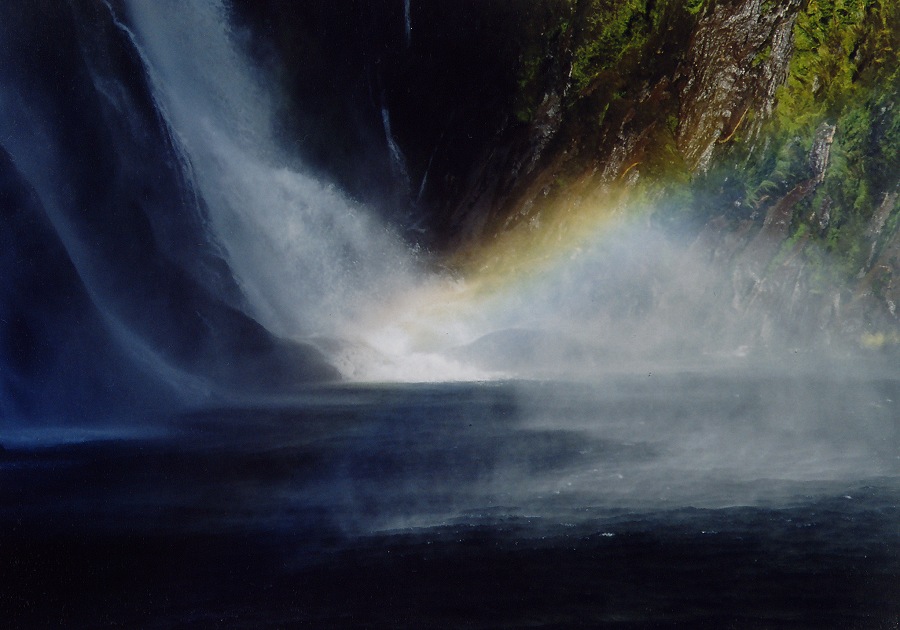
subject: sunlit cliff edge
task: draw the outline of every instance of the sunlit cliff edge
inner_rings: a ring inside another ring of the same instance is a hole
[[[438,253],[439,261],[480,286],[499,286],[509,278],[568,256],[611,225],[639,223],[674,235],[720,274],[703,298],[709,305],[756,328],[752,341],[765,345],[835,342],[870,349],[897,346],[900,260],[898,189],[900,182],[900,78],[900,6],[875,0],[634,0],[612,3],[595,0],[555,0],[525,4],[495,1],[412,3],[410,33],[403,32],[399,3],[379,2],[355,11],[336,11],[314,2],[298,13],[273,0],[263,3],[238,3],[239,11],[256,28],[274,34],[259,54],[280,56],[286,94],[323,124],[318,133],[343,146],[338,150],[304,132],[296,144],[327,171],[337,172],[351,150],[362,156],[363,137],[380,133],[381,117],[347,128],[328,118],[360,101],[392,115],[391,142],[403,158],[403,176],[394,178],[392,213],[401,208],[413,239]],[[373,186],[356,172],[338,177],[362,199]],[[330,84],[326,97],[308,87],[310,74]],[[321,56],[313,71],[299,63],[313,51]]]
[[[767,322],[776,312],[788,316],[786,328],[813,327],[815,334],[801,334],[800,339],[836,339],[870,348],[897,345],[900,300],[900,209],[897,204],[900,175],[898,50],[900,8],[894,3],[856,1],[736,2],[589,2],[559,3],[520,57],[518,89],[513,102],[516,121],[500,136],[505,152],[491,147],[455,212],[465,242],[463,262],[485,268],[526,264],[508,252],[532,250],[522,242],[551,244],[584,234],[585,224],[625,217],[676,232],[722,276],[707,298],[735,314],[758,321],[756,340],[779,344]]]

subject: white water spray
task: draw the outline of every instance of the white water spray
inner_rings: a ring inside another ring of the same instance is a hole
[[[141,57],[147,68],[159,108],[187,164],[198,195],[206,204],[212,236],[221,246],[248,303],[248,313],[277,335],[298,339],[318,339],[343,376],[356,380],[418,381],[479,379],[485,375],[429,349],[420,349],[409,344],[412,333],[396,321],[405,316],[404,305],[421,303],[443,279],[427,279],[418,271],[411,251],[388,227],[343,196],[334,186],[313,177],[284,152],[274,136],[272,95],[260,75],[243,54],[222,0],[184,4],[171,0],[128,0],[128,16]],[[400,178],[409,186],[404,157],[391,132],[389,111],[383,107],[382,116],[392,164]]]
[[[128,14],[162,113],[191,168],[198,193],[205,203],[214,237],[221,244],[254,317],[275,334],[293,338],[330,337],[342,340],[327,347],[332,359],[347,376],[361,380],[447,380],[486,377],[497,371],[513,375],[594,375],[599,367],[620,365],[625,357],[658,358],[686,348],[693,353],[708,349],[705,340],[710,330],[725,330],[706,303],[716,287],[705,281],[709,266],[689,256],[666,254],[646,230],[610,235],[620,249],[589,241],[548,255],[544,268],[484,279],[481,291],[470,291],[441,276],[426,277],[416,272],[411,254],[398,237],[331,186],[311,176],[284,152],[273,133],[274,109],[270,90],[241,50],[222,0],[197,1],[186,5],[175,0],[128,0]],[[392,162],[405,170],[403,155],[393,138],[389,111],[383,106],[381,114]],[[725,342],[735,348],[746,343],[740,335]]]
[[[343,335],[370,306],[411,283],[413,263],[401,241],[391,231],[331,186],[308,175],[282,149],[273,132],[273,98],[259,75],[240,50],[225,7],[219,0],[185,4],[171,0],[128,0],[128,13],[161,109],[177,143],[188,158],[200,196],[205,200],[214,237],[221,245],[250,306],[251,314],[276,334],[296,338],[313,335]]]

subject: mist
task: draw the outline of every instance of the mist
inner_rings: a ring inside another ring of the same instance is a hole
[[[614,217],[529,255],[528,238],[519,252],[484,243],[480,259],[500,262],[459,269],[441,267],[397,226],[373,208],[352,199],[321,173],[311,171],[282,135],[278,72],[248,55],[252,34],[236,23],[227,3],[206,2],[178,8],[179,21],[170,21],[175,4],[135,0],[98,6],[132,48],[148,78],[154,108],[177,163],[172,166],[185,192],[142,182],[135,189],[158,189],[150,217],[153,240],[144,248],[158,247],[214,299],[245,314],[275,338],[316,348],[344,379],[357,382],[434,382],[537,378],[601,382],[609,373],[716,368],[722,361],[731,366],[764,362],[814,368],[849,355],[868,360],[851,335],[841,338],[822,314],[823,298],[799,282],[779,285],[759,280],[761,233],[750,247],[725,248],[683,235],[691,230],[656,227],[653,208],[615,210]],[[102,268],[109,261],[88,249],[86,232],[74,223],[78,206],[61,193],[77,178],[62,167],[65,150],[51,129],[31,119],[7,91],[3,103],[21,122],[10,127],[6,146],[50,213],[52,224],[109,330],[142,366],[189,397],[217,389],[209,374],[195,379],[190,366],[159,351],[164,333],[155,321],[134,325],[142,293],[120,300],[119,283],[108,279]],[[125,123],[140,131],[142,122],[124,89],[96,60],[90,68],[92,82]],[[377,123],[384,125],[384,159],[404,165],[402,151],[392,133],[386,104],[373,102]],[[173,324],[188,339],[200,328],[215,335],[216,319],[199,308]],[[130,252],[136,266],[143,256],[109,228],[113,252]],[[44,134],[40,147],[30,145],[19,131],[29,123]],[[106,196],[104,203],[128,205],[114,196],[132,182],[127,180]],[[193,364],[216,360],[212,344]],[[821,253],[814,263],[828,277],[828,257]],[[608,217],[610,207],[584,210]],[[409,4],[401,25],[409,33]],[[142,282],[159,273],[140,270]]]
[[[350,198],[320,173],[313,173],[279,135],[278,85],[273,68],[263,68],[247,54],[251,35],[235,25],[228,5],[212,1],[179,9],[179,21],[169,20],[174,4],[137,1],[103,6],[123,35],[132,43],[148,76],[155,106],[166,130],[203,231],[204,247],[222,257],[237,291],[211,274],[199,277],[210,293],[253,318],[277,337],[315,345],[345,377],[357,381],[435,381],[533,377],[586,379],[642,362],[700,361],[799,348],[809,354],[825,339],[818,322],[805,315],[802,294],[762,302],[757,310],[734,306],[748,295],[735,287],[731,261],[722,266],[700,247],[679,241],[640,218],[598,224],[592,232],[560,242],[551,255],[523,264],[512,274],[489,268],[463,271],[435,270],[418,247],[404,240],[402,226],[393,225],[372,208]],[[385,155],[393,162],[403,161],[383,103],[376,104],[386,135]],[[139,334],[129,338],[127,321],[114,325],[127,345],[151,358]],[[80,238],[63,237],[86,277],[97,276],[78,249]],[[125,108],[109,79],[94,78],[110,100]],[[37,188],[50,191],[63,186],[45,181]],[[405,4],[404,27],[409,34],[409,7]],[[109,300],[100,290],[93,300]],[[792,313],[777,312],[786,303]]]
[[[712,220],[674,187],[641,186],[658,164],[622,161],[647,129],[676,141],[673,125],[628,128],[625,110],[611,160],[576,174],[558,125],[566,95],[530,93],[537,79],[572,79],[554,60],[520,85],[491,71],[518,58],[519,35],[563,56],[579,43],[565,29],[541,31],[573,3],[534,3],[534,17],[484,39],[514,14],[508,3],[397,1],[290,5],[312,25],[274,23],[290,4],[217,0],[74,0],[63,3],[0,3],[0,404],[0,614],[15,626],[182,625],[437,627],[627,626],[632,627],[865,627],[897,620],[900,374],[893,350],[875,348],[885,326],[867,279],[824,251],[829,205],[804,218],[819,225],[789,237],[788,201],[822,186],[836,126],[827,126],[797,183],[765,181],[764,191],[785,199],[731,204]],[[761,5],[749,2],[654,5],[683,31],[728,35],[730,11],[752,16]],[[881,239],[897,196],[886,195],[874,218],[854,228],[872,242],[866,265],[895,251]],[[451,61],[442,88],[478,76],[457,95],[408,88]],[[734,110],[719,128],[722,150],[745,130]],[[492,67],[477,73],[485,42],[503,39]],[[661,90],[640,88],[639,107],[665,103]],[[786,30],[798,2],[777,12]],[[504,102],[508,89],[537,102]],[[576,2],[580,20],[600,5]],[[310,90],[331,91],[304,108]],[[704,216],[705,226],[675,218]]]
[[[227,6],[214,2],[192,6],[174,26],[165,3],[133,2],[127,4],[128,32],[138,46],[152,82],[154,94],[208,222],[210,240],[222,250],[242,293],[241,307],[277,336],[315,343],[346,378],[355,381],[428,382],[531,378],[567,378],[590,382],[619,371],[643,371],[647,365],[716,369],[721,360],[731,364],[792,361],[794,368],[853,353],[852,345],[836,343],[816,309],[818,305],[795,286],[759,288],[759,283],[745,282],[765,260],[751,246],[723,261],[701,241],[675,237],[685,230],[655,228],[645,208],[629,219],[622,216],[562,242],[548,255],[522,264],[512,273],[490,268],[458,272],[429,269],[418,250],[372,208],[353,201],[320,175],[315,175],[276,137],[275,82],[246,55],[247,36],[233,26]],[[391,161],[403,160],[383,106],[379,104]],[[824,254],[816,264],[828,267]]]

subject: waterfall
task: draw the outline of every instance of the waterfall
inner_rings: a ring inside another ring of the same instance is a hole
[[[420,204],[427,185],[429,172],[430,172],[434,159],[440,145],[440,143],[443,139],[443,134],[440,140],[435,146],[431,154],[420,184],[417,195],[415,200],[416,204]]]
[[[411,44],[412,27],[411,22],[411,8],[410,4],[411,0],[404,0],[404,7],[405,43],[408,48]]]
[[[381,114],[384,131],[389,152],[390,161],[392,172],[395,178],[401,182],[404,188],[404,192],[408,194],[411,186],[411,184],[405,157],[401,149],[397,143],[392,131],[389,110],[385,104],[381,109]]]
[[[162,112],[173,137],[190,163],[197,194],[208,209],[210,226],[250,306],[254,318],[281,336],[338,335],[346,331],[372,300],[383,300],[387,294],[408,283],[413,266],[400,239],[328,182],[312,177],[280,144],[273,135],[274,105],[265,78],[238,46],[225,5],[217,0],[185,4],[172,0],[128,0],[127,13]],[[399,149],[392,143],[391,151],[399,156]]]

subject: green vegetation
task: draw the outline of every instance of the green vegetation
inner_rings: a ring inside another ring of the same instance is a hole
[[[732,200],[710,193],[724,172],[741,180],[734,187],[743,189],[743,207],[746,213],[760,213],[799,183],[812,176],[808,155],[823,122],[837,127],[823,183],[794,207],[793,238],[805,235],[818,238],[848,276],[858,273],[868,257],[864,242],[869,221],[887,193],[900,186],[900,3],[890,0],[809,0],[798,16],[793,32],[795,49],[784,85],[777,91],[774,115],[752,147],[737,143],[709,174],[698,181],[697,198],[705,201],[700,212],[713,212]],[[898,222],[896,209],[889,221]],[[754,62],[770,50],[763,50]]]
[[[763,63],[768,60],[772,52],[771,45],[765,46],[765,48],[755,55],[752,61],[752,67],[758,67]]]
[[[575,7],[575,0],[556,0],[538,4],[523,15],[523,22],[520,29],[520,40],[517,45],[520,51],[517,72],[517,89],[514,107],[514,115],[522,122],[527,122],[532,119],[544,96],[548,86],[558,81],[561,64],[565,62],[564,53],[572,25]]]
[[[637,80],[648,69],[640,67],[671,62],[662,55],[662,40],[682,37],[689,29],[682,23],[693,24],[710,0],[556,0],[540,6],[527,21],[518,70],[518,92],[515,114],[523,122],[530,120],[549,85],[565,86],[568,106],[599,90],[605,102],[621,96],[624,88]],[[604,107],[604,103],[595,103],[598,109]]]
[[[700,19],[724,0],[559,0],[533,24],[520,58],[516,115],[524,122],[530,121],[545,95],[552,90],[563,99],[563,134],[582,161],[568,160],[562,170],[573,181],[617,149],[619,129],[627,125],[641,134],[618,171],[619,178],[628,172],[633,201],[650,200],[657,211],[654,221],[702,225],[712,217],[760,223],[772,206],[794,189],[810,192],[796,195],[788,239],[781,252],[782,259],[804,242],[818,243],[816,250],[839,262],[835,269],[846,278],[855,277],[871,258],[871,221],[886,195],[900,188],[900,3],[896,0],[805,0],[793,26],[793,50],[784,83],[777,91],[771,117],[752,107],[734,114],[716,147],[715,157],[706,171],[692,174],[676,141],[682,122],[676,88],[662,87],[657,95],[650,91],[663,77],[677,78],[690,36]],[[811,165],[810,154],[816,140],[834,126],[833,141],[820,147],[820,158],[829,157],[823,174]],[[750,72],[769,63],[774,51],[770,40],[749,59]],[[886,235],[900,229],[900,209],[893,207],[884,219]],[[802,186],[821,174],[821,181]],[[820,277],[823,285],[836,279]]]
[[[705,7],[708,3],[708,0],[685,0],[684,4],[684,8],[689,14],[695,15],[701,12]]]
[[[626,0],[620,3],[615,3],[604,0],[592,0],[589,7],[584,29],[579,38],[579,43],[573,55],[571,76],[573,88],[578,92],[585,90],[601,71],[613,68],[627,51],[639,48],[644,44],[651,28],[647,14],[647,0]]]
[[[786,83],[779,92],[774,129],[770,136],[777,151],[781,152],[791,143],[810,148],[819,125],[830,121],[837,129],[824,181],[815,194],[797,213],[800,224],[816,220],[816,209],[827,207],[831,216],[822,236],[828,250],[840,260],[848,273],[855,273],[866,262],[862,245],[868,223],[886,192],[891,192],[899,183],[900,110],[895,105],[900,92],[897,37],[900,32],[900,5],[893,1],[853,0],[811,0],[798,17],[794,32],[796,50],[790,66]],[[785,174],[774,168],[763,184]]]

